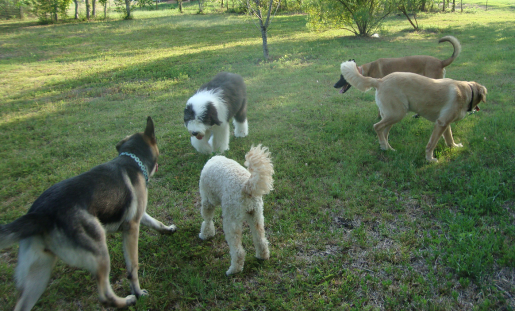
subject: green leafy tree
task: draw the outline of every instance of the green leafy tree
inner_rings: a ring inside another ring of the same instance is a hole
[[[73,0],[31,0],[32,9],[32,13],[36,15],[41,21],[46,22],[57,22],[59,17],[66,17],[66,12],[68,8],[72,1]]]
[[[131,7],[132,1],[130,0],[114,0],[114,3],[116,7],[115,11],[121,13],[123,17],[123,19],[132,19],[131,12]]]
[[[395,10],[395,2],[387,0],[310,0],[305,2],[306,10],[308,14],[308,26],[313,29],[318,30],[328,28],[341,28],[352,32],[357,36],[370,36],[375,30],[379,28],[384,19]]]
[[[104,8],[104,19],[106,19],[107,15],[107,8],[108,0],[99,0],[99,2]],[[74,0],[76,1],[78,0]]]

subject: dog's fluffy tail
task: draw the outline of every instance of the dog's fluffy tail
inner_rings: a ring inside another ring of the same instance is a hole
[[[0,225],[0,250],[8,247],[22,239],[35,235],[41,234],[51,229],[52,223],[48,215],[43,215],[36,213],[30,213],[23,216],[8,224]]]
[[[376,88],[380,85],[381,79],[376,79],[369,77],[365,77],[358,72],[355,61],[346,61],[341,64],[341,72],[347,82],[354,87],[355,87],[364,92],[373,87]]]
[[[454,51],[451,57],[447,59],[442,61],[442,67],[446,67],[452,63],[459,55],[461,51],[461,47],[460,43],[455,37],[451,36],[444,36],[446,37],[442,37],[439,41],[439,43],[444,42],[449,42],[453,45]]]
[[[261,196],[269,193],[273,188],[273,180],[272,176],[274,173],[273,165],[271,159],[271,155],[267,147],[262,147],[261,144],[256,147],[252,146],[249,152],[245,156],[245,163],[244,163],[251,175],[243,189],[244,192],[251,196]]]

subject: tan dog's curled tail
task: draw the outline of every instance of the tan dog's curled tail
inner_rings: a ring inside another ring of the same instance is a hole
[[[349,84],[354,87],[364,92],[368,90],[373,87],[376,88],[380,85],[381,79],[376,79],[369,77],[365,77],[358,72],[355,61],[346,61],[341,64],[341,72],[344,77]]]
[[[244,163],[251,175],[243,189],[244,192],[251,196],[258,197],[269,193],[273,188],[273,180],[272,176],[274,173],[273,165],[271,159],[271,155],[267,148],[260,144],[256,147],[252,146],[249,152],[245,156],[245,163]]]
[[[452,55],[452,56],[447,59],[442,61],[442,67],[446,67],[450,65],[459,55],[461,51],[461,47],[460,43],[455,37],[451,36],[446,36],[444,37],[443,37],[438,41],[439,43],[444,42],[449,42],[453,45],[454,51]]]

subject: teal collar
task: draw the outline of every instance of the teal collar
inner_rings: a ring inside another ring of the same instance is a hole
[[[119,156],[126,155],[124,156],[128,156],[135,160],[136,163],[138,164],[144,175],[147,186],[148,184],[149,178],[147,169],[143,164],[139,158],[135,155],[131,153],[123,152],[119,154]]]

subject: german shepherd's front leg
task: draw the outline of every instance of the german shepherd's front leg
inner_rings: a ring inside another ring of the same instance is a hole
[[[177,230],[177,227],[174,225],[167,226],[152,217],[146,213],[145,213],[142,218],[140,223],[145,226],[146,226],[162,234],[166,234],[169,235],[173,233]]]
[[[128,275],[128,279],[131,285],[131,293],[138,298],[143,295],[148,295],[148,291],[140,289],[138,274],[138,250],[139,228],[139,222],[134,220],[133,220],[125,224],[123,232],[123,242],[124,254]]]

